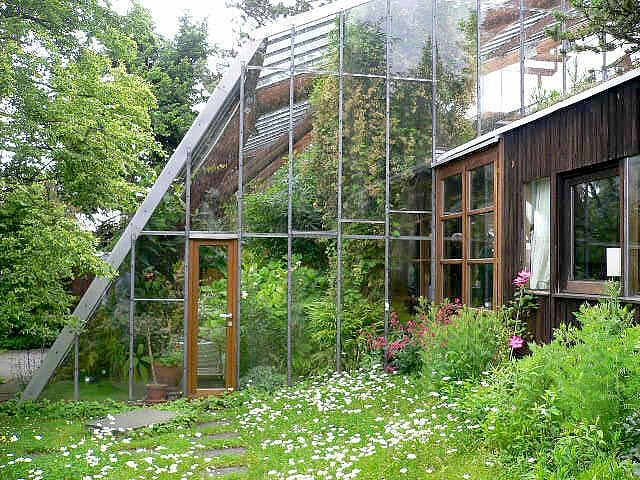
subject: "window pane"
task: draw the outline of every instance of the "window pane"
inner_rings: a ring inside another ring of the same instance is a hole
[[[525,256],[527,269],[531,272],[530,287],[534,289],[549,289],[550,261],[550,183],[548,178],[543,178],[525,185]]]
[[[495,254],[495,243],[494,214],[492,213],[481,214],[470,216],[470,229],[471,233],[470,246],[470,258],[492,258]]]
[[[450,259],[462,259],[462,218],[455,218],[443,221],[443,239],[444,243],[443,254],[443,258]]]
[[[640,295],[640,155],[629,160],[629,170],[628,203],[628,213],[629,223],[628,228],[629,242],[629,292],[633,295]]]
[[[452,301],[462,298],[462,264],[445,264],[443,267],[443,298]]]
[[[478,307],[492,308],[493,304],[493,264],[470,264],[470,273],[471,279],[470,283],[471,287],[471,306]]]
[[[606,280],[606,248],[620,248],[620,180],[618,176],[612,176],[601,179],[589,181],[572,186],[572,206],[574,222],[573,227],[573,280]]]
[[[493,164],[488,164],[471,171],[470,175],[471,187],[471,197],[470,199],[471,209],[477,209],[487,207],[493,205]]]
[[[454,213],[462,211],[462,175],[456,175],[443,179],[443,213]]]

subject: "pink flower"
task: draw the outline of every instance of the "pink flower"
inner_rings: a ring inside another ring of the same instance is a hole
[[[523,347],[525,342],[523,338],[517,335],[513,335],[509,340],[509,346],[513,349],[519,349]]]
[[[519,272],[513,281],[513,285],[517,286],[518,287],[523,287],[528,283],[530,279],[532,274],[528,270],[524,269]]]

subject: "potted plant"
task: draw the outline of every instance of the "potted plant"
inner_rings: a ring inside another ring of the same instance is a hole
[[[143,320],[142,324],[145,334],[146,345],[152,379],[152,383],[146,384],[147,393],[145,401],[151,403],[157,403],[167,401],[167,391],[168,385],[165,383],[159,383],[156,370],[156,362],[154,359],[151,334],[151,328],[152,320],[149,316],[141,316]]]
[[[165,384],[171,387],[177,387],[180,383],[182,377],[183,363],[183,352],[175,348],[169,348],[156,358],[153,367],[156,377],[156,381],[161,384]]]

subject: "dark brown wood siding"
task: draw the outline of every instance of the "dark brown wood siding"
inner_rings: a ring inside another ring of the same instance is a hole
[[[640,153],[640,79],[635,79],[507,133],[503,137],[504,167],[503,171],[504,199],[502,203],[503,227],[502,278],[498,281],[506,299],[513,294],[512,278],[524,265],[524,208],[523,185],[537,178],[549,177],[551,182],[551,211],[552,218],[551,241],[551,291],[549,297],[540,297],[541,307],[531,325],[540,340],[549,340],[553,329],[562,321],[572,320],[574,312],[587,298],[567,298],[555,294],[558,290],[558,255],[555,247],[558,243],[557,212],[563,208],[558,202],[558,175],[571,171],[619,159]]]

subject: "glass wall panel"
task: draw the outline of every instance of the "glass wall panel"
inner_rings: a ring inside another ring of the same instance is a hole
[[[603,59],[600,51],[585,50],[579,51],[574,44],[570,49],[567,56],[567,90],[571,93],[577,93],[590,87],[602,80],[602,69]],[[580,45],[594,47],[598,47],[600,41],[595,37],[590,37]]]
[[[334,71],[338,71],[339,67],[339,17],[332,14],[332,16],[319,19],[296,29],[294,50],[295,54],[295,69]],[[282,45],[283,55],[290,55],[290,44],[287,46]]]
[[[343,222],[343,226],[342,230],[344,235],[369,235],[384,236],[385,226],[383,221],[379,221],[376,223],[346,222]]]
[[[443,293],[442,298],[447,299],[452,302],[462,299],[462,264],[442,264]]]
[[[280,238],[256,238],[244,240],[242,248],[242,276],[240,320],[240,386],[246,386],[248,381],[266,374],[265,369],[280,375],[286,375],[287,351],[287,240]]]
[[[347,240],[343,241],[343,250],[342,254],[343,268],[342,297],[343,295],[341,339],[343,368],[349,369],[357,367],[364,347],[357,342],[359,332],[366,327],[371,327],[380,334],[383,330],[384,318],[384,240]]]
[[[432,33],[433,5],[433,0],[390,0],[391,19],[390,42],[390,70],[392,75],[407,77],[432,79],[432,44],[431,37]]]
[[[74,366],[75,358],[73,346],[57,368],[52,376],[43,390],[39,399],[52,401],[61,400],[74,400]],[[32,350],[19,357],[13,358],[12,375],[15,375],[15,379],[10,382],[2,383],[3,393],[5,388],[18,391],[26,387],[32,375],[36,372],[40,365],[44,354]],[[80,382],[86,381],[84,377],[80,377]],[[126,391],[124,391],[124,398],[119,399],[126,400]]]
[[[470,172],[470,209],[473,210],[492,206],[494,201],[494,170],[493,163],[475,169]]]
[[[128,270],[130,263],[129,256],[123,261],[121,274],[112,284],[99,305],[97,311],[81,331],[80,340],[80,398],[84,400],[108,398],[123,400],[128,399],[129,357],[129,347],[130,331],[129,324],[130,274]],[[145,355],[140,354],[135,356],[135,375],[146,374],[147,371],[143,369]]]
[[[345,77],[344,82],[343,145],[343,218],[384,219],[385,192],[386,126],[385,116],[386,106],[386,92],[384,79],[373,78]]]
[[[558,23],[553,13],[561,9],[561,0],[525,0],[524,5],[525,38],[524,53],[524,94],[525,108],[528,113],[547,106],[559,100],[563,93],[562,43],[552,38],[547,31]]]
[[[628,277],[628,282],[629,286],[628,290],[631,295],[640,295],[640,155],[629,160],[628,167],[628,187],[626,187],[628,198],[627,206],[629,223],[627,228],[628,234],[628,266],[629,270]]]
[[[408,320],[414,313],[420,297],[428,298],[431,284],[431,262],[430,241],[415,241],[393,240],[391,244],[391,250],[390,293],[392,310],[398,314],[401,320]]]
[[[144,228],[145,230],[162,231],[180,231],[184,230],[185,220],[185,183],[184,174],[180,174],[171,184],[168,188],[158,206],[151,216]]]
[[[344,72],[359,74],[366,74],[385,75],[386,71],[386,0],[374,0],[363,5],[351,9],[345,12],[344,45]]]
[[[393,209],[430,210],[431,200],[431,177],[430,166],[432,154],[432,86],[429,82],[393,80],[390,85],[391,117],[390,148],[391,204]]]
[[[442,221],[443,227],[443,240],[444,244],[443,251],[443,258],[448,259],[463,259],[462,242],[463,238],[462,227],[462,217],[458,217],[456,218],[448,219]]]
[[[135,298],[152,298],[156,299],[167,298],[173,298],[182,299],[184,288],[184,246],[185,240],[183,236],[142,235],[137,239],[135,252],[136,266]]]
[[[431,237],[431,226],[432,222],[431,213],[392,213],[390,216],[390,234],[395,237],[402,236],[410,236]]]
[[[237,110],[237,98],[236,107],[229,113],[226,122],[220,131],[211,132],[211,146],[195,154],[192,166],[191,201],[191,230],[226,231],[237,231],[237,204],[236,195],[238,184],[239,114]],[[255,77],[255,71],[248,72],[248,77]]]
[[[511,0],[504,0],[492,1],[483,0],[481,4],[480,21],[479,27],[480,31],[481,79],[481,128],[483,133],[496,129],[520,117],[520,39],[519,16],[519,2]]]
[[[525,260],[527,269],[531,272],[530,288],[545,290],[549,288],[550,265],[550,230],[551,226],[550,207],[550,182],[548,178],[543,178],[525,185]]]
[[[442,153],[463,143],[476,136],[475,120],[477,111],[476,80],[477,57],[476,52],[476,33],[477,17],[475,0],[457,0],[445,2],[438,2],[437,43],[437,85],[436,152]]]
[[[293,229],[299,231],[335,231],[337,215],[338,125],[338,109],[339,83],[338,76],[306,74],[300,74],[295,77],[294,141],[293,212]]]
[[[165,389],[168,398],[176,398],[180,395],[183,370],[184,332],[184,315],[183,302],[156,302],[136,302],[134,324],[134,379],[133,398],[137,400],[144,400],[149,398],[149,390],[147,386],[154,384],[166,385]]]
[[[640,59],[640,52],[634,52],[633,45],[625,43],[608,36],[607,39],[607,43],[612,46],[610,50],[606,52],[606,56],[607,72],[608,78],[613,78],[629,71],[638,66]]]
[[[335,365],[336,346],[335,325],[337,311],[335,283],[337,267],[336,243],[334,239],[295,238],[293,242],[293,258],[294,264],[292,294],[292,373],[294,381],[303,377],[319,373],[323,370],[332,371]]]
[[[493,308],[493,285],[494,277],[493,273],[494,267],[493,263],[469,264],[471,296],[471,306],[476,307]]]
[[[243,172],[244,190],[243,205],[245,231],[260,233],[287,233],[288,183],[289,129],[290,86],[290,76],[288,74],[268,82],[259,81],[256,88],[252,89],[249,83],[245,89],[245,98]],[[302,114],[304,119],[304,108]]]

